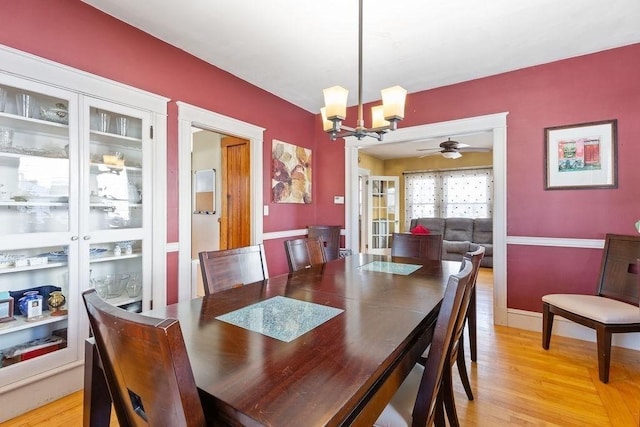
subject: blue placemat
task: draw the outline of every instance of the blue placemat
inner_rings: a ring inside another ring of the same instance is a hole
[[[309,331],[343,312],[344,310],[285,297],[277,296],[217,317],[216,319],[286,342],[294,340]]]
[[[378,261],[373,261],[373,262],[357,267],[364,270],[379,272],[402,275],[408,275],[412,273],[418,269],[422,267],[422,265],[407,264],[401,263]]]

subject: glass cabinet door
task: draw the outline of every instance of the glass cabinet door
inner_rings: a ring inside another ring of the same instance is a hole
[[[71,159],[77,160],[77,124],[78,96],[69,92],[4,75],[0,81],[0,385],[11,383],[24,377],[24,371],[19,367],[27,365],[29,374],[36,375],[58,365],[77,359],[78,301],[77,273],[78,263],[70,260],[70,254],[78,252],[78,193],[77,189],[78,169]]]
[[[0,235],[52,232],[69,232],[72,224],[69,207],[71,176],[70,152],[69,100],[8,85],[0,85]]]
[[[141,228],[143,224],[142,198],[143,194],[143,166],[142,119],[124,113],[91,106],[89,110],[90,130],[88,151],[90,167],[88,185],[90,209],[89,231],[131,228]]]
[[[83,132],[85,142],[82,146],[85,167],[80,192],[89,202],[83,207],[82,222],[82,253],[89,253],[86,285],[95,287],[99,294],[108,302],[119,307],[134,311],[149,310],[151,297],[150,282],[150,228],[151,220],[150,197],[145,197],[145,190],[150,188],[150,168],[146,160],[150,158],[151,149],[150,128],[150,115],[146,112],[96,99],[84,97],[82,106],[85,116]]]

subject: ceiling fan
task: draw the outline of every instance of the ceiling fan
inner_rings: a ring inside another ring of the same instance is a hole
[[[432,155],[439,154],[446,158],[451,159],[456,159],[462,157],[460,150],[465,149],[472,146],[467,144],[452,140],[449,137],[448,140],[440,143],[439,146],[441,148],[431,148],[417,149],[417,151],[425,151],[426,153],[418,158],[420,158]],[[471,149],[474,151],[479,151],[481,150],[475,149]],[[483,149],[482,151],[488,151]]]

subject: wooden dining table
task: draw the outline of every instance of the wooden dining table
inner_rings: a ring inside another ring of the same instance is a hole
[[[372,425],[430,342],[448,277],[458,272],[461,263],[449,261],[421,261],[410,258],[358,254],[299,271],[145,312],[149,316],[179,320],[208,425],[328,426],[351,425]],[[85,403],[84,424],[94,426],[109,425],[110,400],[95,348],[90,338],[85,347]],[[154,363],[152,355],[147,363]]]

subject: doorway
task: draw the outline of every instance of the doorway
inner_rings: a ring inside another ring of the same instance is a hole
[[[177,247],[169,247],[167,252],[178,252],[178,300],[182,301],[194,298],[197,294],[197,274],[199,270],[199,266],[192,256],[192,191],[191,187],[192,161],[191,157],[192,147],[192,127],[223,135],[237,137],[248,141],[248,145],[250,164],[249,180],[250,186],[248,194],[244,194],[244,199],[249,200],[249,222],[251,226],[249,232],[250,244],[263,243],[263,223],[262,219],[263,205],[263,134],[265,129],[248,123],[178,101],[178,109],[178,191],[179,195],[178,202],[179,222],[178,226],[179,242]],[[158,162],[166,161],[166,153],[162,153],[165,157],[159,157]]]
[[[506,158],[507,143],[506,124],[507,112],[488,115],[399,129],[386,135],[384,144],[397,143],[422,139],[446,137],[452,135],[479,132],[491,132],[493,141],[494,195],[493,225],[494,245],[493,271],[494,275],[494,323],[498,325],[507,325],[506,282]],[[358,148],[380,143],[376,141],[360,141],[355,138],[345,138],[345,162],[346,166],[345,183],[345,227],[347,248],[357,248],[359,239],[358,217],[351,215],[358,200]]]

